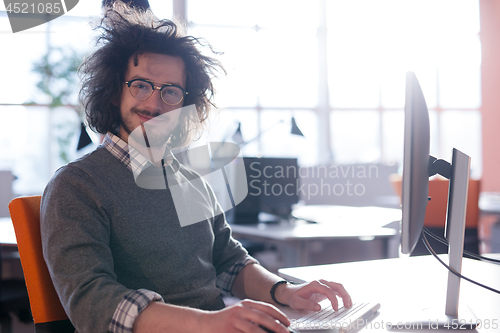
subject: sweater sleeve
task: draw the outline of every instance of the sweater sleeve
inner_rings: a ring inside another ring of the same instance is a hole
[[[216,283],[217,287],[221,289],[224,294],[228,295],[232,295],[231,291],[235,278],[244,267],[249,264],[258,264],[258,261],[248,254],[247,250],[241,245],[241,243],[233,238],[231,229],[225,218],[225,214],[220,214],[214,218],[214,233],[215,237],[213,253],[213,261],[217,276]],[[218,204],[215,200],[215,204],[218,205]]]
[[[92,332],[108,332],[109,326],[115,311],[122,299],[132,291],[116,281],[117,277],[114,271],[113,257],[110,247],[110,225],[103,198],[110,194],[96,184],[95,180],[81,169],[70,165],[59,169],[47,186],[42,197],[41,208],[41,228],[43,255],[56,290],[63,306],[74,326],[79,333]]]
[[[242,259],[237,262],[227,270],[218,276],[216,282],[217,287],[219,287],[225,295],[233,296],[232,292],[232,288],[235,278],[244,267],[249,264],[258,264],[258,261],[251,256],[247,255],[246,257]]]
[[[133,325],[135,320],[142,310],[143,310],[153,301],[163,301],[163,299],[158,293],[143,289],[142,289],[132,291],[124,297],[117,307],[112,318],[109,328],[109,333],[125,333],[132,332]]]
[[[238,262],[248,256],[246,249],[242,246],[240,242],[234,239],[231,234],[231,230],[229,226],[226,222],[223,214],[216,216],[215,218],[214,233],[215,236],[213,252],[213,262],[217,276],[228,270]]]

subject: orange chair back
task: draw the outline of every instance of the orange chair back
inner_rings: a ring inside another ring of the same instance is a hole
[[[449,181],[444,179],[437,178],[429,181],[429,196],[431,199],[427,205],[424,224],[427,227],[444,228],[446,219]],[[480,185],[481,181],[470,179],[469,182],[468,196],[466,216],[466,228],[477,228],[480,214],[479,205]],[[402,188],[401,187],[401,177],[393,177],[391,180],[395,192],[401,197]]]
[[[18,248],[24,273],[27,288],[33,317],[35,324],[64,320],[68,319],[55,290],[42,254],[42,248],[40,226],[40,208],[41,196],[32,196],[16,198],[10,202],[9,208],[16,235]]]

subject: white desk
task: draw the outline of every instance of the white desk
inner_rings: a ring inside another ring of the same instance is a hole
[[[372,259],[387,258],[390,251],[389,241],[394,239],[398,231],[392,228],[387,228],[383,226],[400,219],[402,212],[398,209],[371,207],[325,206],[306,206],[294,211],[294,216],[303,220],[284,224],[268,224],[262,223],[255,225],[231,225],[234,237],[241,240],[246,239],[274,245],[282,249],[286,256],[285,266],[301,266],[329,262],[340,262]],[[314,221],[319,223],[308,223],[304,220]]]
[[[317,266],[279,269],[279,273],[285,278],[297,281],[307,281],[322,278],[342,283],[354,299],[369,299],[381,303],[380,314],[371,321],[371,327],[364,328],[362,332],[386,332],[388,327],[381,324],[389,322],[394,323],[405,314],[419,311],[427,306],[436,306],[444,311],[447,277],[447,270],[434,258],[430,256],[418,257],[378,260]],[[497,324],[496,328],[477,327],[477,332],[484,333],[500,333],[500,295],[487,290],[462,280],[461,285],[460,306],[468,305],[477,317],[484,323],[488,320]],[[500,289],[500,266],[468,259],[464,259],[462,274],[496,289]],[[440,330],[421,330],[415,332],[440,332]]]
[[[12,221],[10,218],[0,218],[0,245],[3,246],[8,246],[17,247],[17,241]]]

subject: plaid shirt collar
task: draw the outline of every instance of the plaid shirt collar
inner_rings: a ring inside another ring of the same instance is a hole
[[[136,178],[146,167],[154,166],[152,162],[123,140],[117,136],[109,132],[108,131],[101,145],[115,157],[132,172]],[[175,157],[166,148],[165,156],[171,155],[173,158],[172,162],[168,166],[173,169],[174,172],[179,169],[179,163]]]

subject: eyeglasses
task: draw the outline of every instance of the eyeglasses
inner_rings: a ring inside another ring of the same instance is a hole
[[[184,96],[188,94],[183,88],[173,84],[165,83],[161,83],[160,82],[161,86],[156,86],[150,81],[143,79],[133,79],[125,82],[129,88],[131,95],[135,98],[141,100],[147,100],[153,93],[155,89],[160,91],[160,95],[163,102],[168,105],[177,105],[183,100]],[[158,81],[153,83],[159,83]]]

